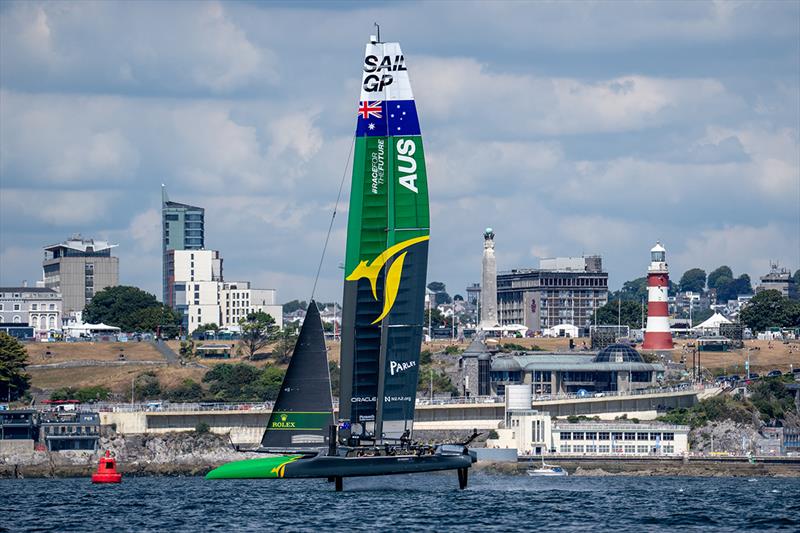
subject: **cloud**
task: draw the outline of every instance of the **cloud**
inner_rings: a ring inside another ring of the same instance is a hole
[[[797,224],[781,225],[774,223],[769,223],[761,226],[731,225],[701,230],[687,238],[683,247],[675,254],[672,262],[686,269],[697,266],[705,268],[708,272],[723,264],[729,265],[737,276],[742,273],[748,273],[755,284],[759,277],[769,272],[769,262],[777,260],[781,265],[789,267],[794,271],[800,264],[800,237]]]
[[[150,252],[160,249],[161,239],[161,214],[155,209],[150,209],[138,214],[132,219],[126,233],[137,242],[139,250]]]
[[[67,227],[100,222],[108,215],[112,202],[119,196],[118,192],[101,190],[87,191],[75,191],[53,190],[45,191],[18,189],[3,189],[0,195],[0,206],[8,219],[35,221],[56,226]]]

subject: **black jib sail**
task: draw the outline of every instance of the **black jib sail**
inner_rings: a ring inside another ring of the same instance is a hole
[[[301,450],[315,448],[327,447],[329,426],[334,423],[333,419],[329,370],[323,328],[316,302],[312,300],[309,305],[295,348],[261,443],[262,448],[273,450]]]

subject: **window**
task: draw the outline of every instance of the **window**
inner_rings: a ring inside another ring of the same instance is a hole
[[[35,311],[38,310],[38,304],[34,303],[32,304],[31,305],[31,310]]]
[[[561,431],[560,436],[562,440],[571,440],[571,433],[569,432],[562,432]]]
[[[560,447],[560,452],[563,453],[570,453],[570,449],[571,449],[570,445],[564,444],[563,443]]]
[[[597,440],[597,433],[595,432],[587,432],[585,436],[585,439],[588,440]]]
[[[650,440],[656,441],[660,439],[660,433],[655,433],[651,432],[650,435]]]
[[[649,437],[649,433],[645,432],[639,432],[641,433],[637,433],[637,440],[643,441],[647,441]]]
[[[597,451],[597,446],[595,445],[586,445],[585,449],[586,453],[596,453]]]
[[[55,304],[51,304],[53,303],[49,304],[49,310],[54,311],[56,308]]]
[[[635,453],[636,446],[632,445],[625,445],[624,448],[624,453],[628,454],[632,454]]]
[[[608,453],[610,452],[610,448],[609,445],[599,445],[598,449],[599,453]]]
[[[20,311],[20,304],[13,304],[13,310],[16,311]]]
[[[663,446],[663,453],[668,454],[673,454],[674,452],[674,446],[672,445],[665,445],[667,446]]]
[[[626,432],[624,435],[624,437],[626,441],[631,440],[636,440],[636,433],[632,432]]]
[[[582,445],[574,445],[573,448],[573,452],[576,453],[584,453],[584,446]]]
[[[662,440],[667,441],[673,441],[674,439],[674,433],[663,433],[662,438]]]
[[[573,440],[584,440],[584,433],[582,432],[573,432]]]
[[[601,441],[605,440],[609,440],[610,434],[609,432],[600,432],[598,435],[598,440],[602,440]]]
[[[3,311],[4,309],[4,304],[0,303],[0,311]]]
[[[647,454],[649,451],[649,447],[645,445],[641,445],[637,446],[637,453],[642,454]]]

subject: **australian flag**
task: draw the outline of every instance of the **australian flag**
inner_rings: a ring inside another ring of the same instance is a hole
[[[420,129],[414,100],[393,100],[389,101],[360,101],[357,113],[358,119],[357,123],[356,136],[401,136],[420,135]]]

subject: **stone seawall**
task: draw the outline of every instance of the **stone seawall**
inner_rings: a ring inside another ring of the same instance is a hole
[[[105,430],[98,450],[94,452],[75,451],[65,452],[34,452],[31,445],[26,451],[14,446],[0,451],[0,478],[45,477],[88,477],[95,471],[100,456],[108,449],[117,457],[119,470],[126,476],[155,475],[201,475],[226,462],[264,456],[260,454],[234,451],[226,435],[188,432],[151,435],[122,435]],[[565,467],[572,476],[651,476],[800,477],[800,458],[780,460],[768,459],[751,464],[745,460],[731,460],[691,458],[687,461],[678,458],[650,459],[565,458],[549,458],[547,461]],[[494,474],[525,475],[525,470],[539,461],[508,463],[479,462],[474,465],[475,470]],[[453,435],[453,441],[464,435]]]
[[[558,458],[547,458],[548,463],[558,465],[566,469],[570,475],[586,477],[619,476],[677,476],[700,477],[800,477],[800,459],[772,462],[757,461],[752,464],[745,460],[721,460],[694,458],[687,461],[680,459],[582,459]],[[537,459],[530,463],[523,462],[515,463],[476,463],[475,469],[494,473],[515,474],[524,475],[526,469],[540,465]]]

